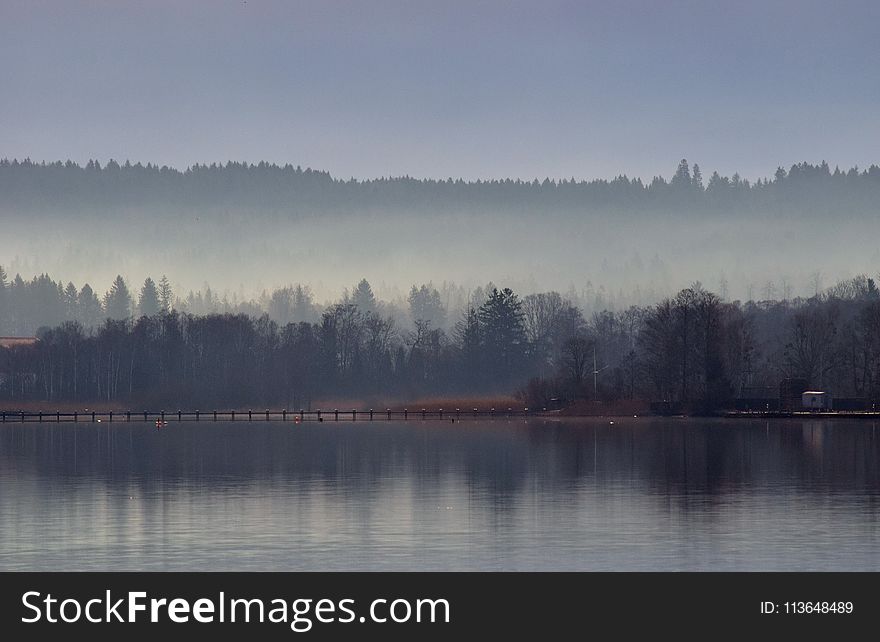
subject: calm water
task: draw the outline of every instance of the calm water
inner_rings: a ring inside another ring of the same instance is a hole
[[[872,422],[816,421],[665,420],[634,419],[609,420],[351,423],[173,423],[160,433],[148,424],[8,425],[0,429],[0,570],[880,570],[880,441]]]

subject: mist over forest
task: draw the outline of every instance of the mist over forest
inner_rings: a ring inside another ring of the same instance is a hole
[[[101,298],[119,274],[133,288],[166,274],[180,309],[197,313],[226,311],[244,306],[266,311],[274,291],[298,285],[307,288],[317,305],[326,306],[343,299],[365,277],[378,298],[405,309],[412,285],[430,284],[439,291],[451,319],[466,308],[476,289],[490,282],[508,286],[521,295],[556,289],[588,313],[654,304],[698,280],[725,300],[780,300],[811,296],[841,280],[878,271],[880,253],[874,240],[879,232],[880,167],[839,169],[824,162],[798,164],[755,182],[709,173],[683,159],[669,179],[619,177],[612,180],[439,180],[402,177],[371,180],[341,179],[321,171],[285,165],[235,163],[197,165],[184,170],[127,162],[87,163],[0,160],[0,215],[5,243],[0,244],[0,261],[11,282],[18,273],[26,282],[41,274],[80,288],[86,284]]]
[[[16,242],[0,244],[0,336],[38,336],[38,343],[5,346],[0,396],[11,400],[303,404],[340,395],[376,401],[425,395],[516,394],[528,405],[544,407],[552,402],[662,400],[706,412],[765,397],[784,379],[828,388],[863,405],[880,397],[880,291],[877,287],[880,167],[841,169],[803,163],[752,183],[737,176],[705,175],[682,159],[671,179],[447,181],[413,179],[341,180],[311,169],[234,163],[178,169],[128,163],[38,163],[0,161],[0,203],[5,237]]]

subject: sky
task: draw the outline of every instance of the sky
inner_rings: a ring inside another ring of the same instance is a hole
[[[671,175],[681,157],[700,164],[704,170],[755,178],[800,161],[864,167],[880,160],[880,3],[873,1],[658,2],[654,1],[542,2],[299,2],[200,0],[147,2],[0,0],[0,158],[129,160],[184,167],[193,163],[264,160],[327,170],[340,178],[390,176],[489,178],[580,178]]]

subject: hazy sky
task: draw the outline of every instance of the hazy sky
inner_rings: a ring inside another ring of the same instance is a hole
[[[865,166],[880,159],[880,2],[767,2],[466,2],[343,2],[201,1],[103,2],[0,0],[0,158],[138,160],[176,165],[230,160],[289,162],[328,170],[338,176],[590,177],[670,175],[680,157],[727,174],[737,171],[748,177],[771,175],[775,167],[803,160]]]

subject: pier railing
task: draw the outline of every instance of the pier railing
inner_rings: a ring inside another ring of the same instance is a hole
[[[314,421],[318,422],[398,420],[457,420],[472,419],[517,418],[546,415],[547,409],[507,408],[436,409],[345,409],[289,410],[232,410],[120,411],[28,412],[0,411],[0,424],[13,423],[81,423],[182,422],[209,422],[226,421],[233,422],[276,421],[297,422]]]

